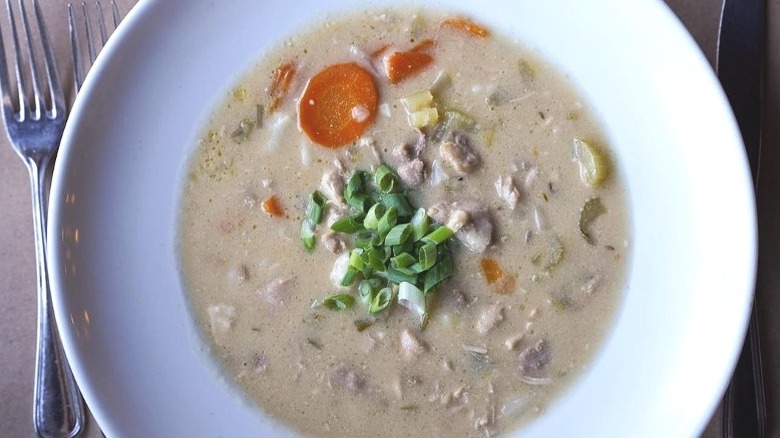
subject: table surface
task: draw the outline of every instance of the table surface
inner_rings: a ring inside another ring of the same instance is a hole
[[[0,135],[0,198],[4,207],[0,220],[0,309],[0,421],[4,437],[34,437],[31,420],[36,320],[35,272],[29,184],[26,169],[13,151],[4,135]],[[767,1],[768,22],[763,150],[758,196],[758,220],[760,238],[758,282],[756,301],[758,305],[764,353],[767,386],[768,436],[780,436],[780,385],[780,324],[772,319],[772,309],[780,309],[780,294],[772,294],[780,285],[780,272],[769,269],[770,260],[780,260],[780,227],[771,226],[780,222],[780,209],[773,194],[780,192],[780,172],[769,171],[780,168],[780,152],[775,146],[780,138],[780,125],[769,122],[780,115],[780,75],[768,74],[780,70],[780,26],[772,26],[780,21],[780,2]],[[718,21],[723,0],[665,0],[690,31],[711,63],[715,62]],[[65,84],[72,83],[67,32],[66,0],[40,0],[50,33],[55,37],[55,51],[58,58],[61,73]],[[714,412],[713,419],[702,435],[708,437],[720,437],[720,415]],[[119,9],[125,16],[136,0],[117,0]],[[100,431],[91,419],[85,437],[101,437]]]

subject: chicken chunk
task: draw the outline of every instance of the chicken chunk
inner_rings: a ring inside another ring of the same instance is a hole
[[[552,357],[549,344],[545,339],[540,339],[535,343],[522,351],[518,354],[519,370],[520,374],[524,376],[540,378],[546,375],[547,369]]]
[[[324,195],[331,201],[336,204],[343,204],[344,202],[343,194],[344,186],[344,181],[340,173],[336,170],[329,170],[323,174],[321,182],[321,189]]]
[[[506,202],[509,208],[514,210],[516,207],[520,197],[520,193],[510,176],[502,177],[499,176],[494,184],[499,198]]]
[[[357,393],[364,392],[367,386],[365,377],[346,365],[341,364],[328,376],[328,385],[332,388],[346,390],[350,392]]]
[[[493,227],[492,220],[488,208],[482,204],[474,201],[451,202],[453,203],[441,202],[434,205],[428,209],[427,214],[436,221],[445,224],[449,224],[451,220],[461,226],[455,233],[458,240],[471,250],[478,253],[484,252],[487,247],[491,243]],[[462,223],[463,213],[467,214],[468,220],[466,223]]]
[[[346,243],[343,237],[335,232],[329,231],[322,235],[321,242],[326,249],[333,253],[338,254],[346,250]]]
[[[263,301],[271,306],[276,307],[284,305],[290,293],[290,288],[292,285],[292,278],[277,278],[272,281],[263,288],[258,290],[257,292],[259,296]]]
[[[460,133],[456,133],[452,139],[445,140],[441,143],[439,151],[442,158],[454,169],[461,174],[467,174],[477,167],[479,163],[479,156],[473,150],[470,139],[467,135]]]
[[[400,342],[402,353],[407,360],[415,359],[425,352],[427,351],[427,346],[417,338],[417,336],[408,329],[404,329],[401,333],[400,338]]]
[[[398,167],[398,175],[403,183],[408,187],[417,187],[423,182],[425,178],[424,165],[423,161],[418,158],[416,158]]]
[[[504,312],[504,307],[498,303],[494,303],[484,308],[476,325],[477,331],[482,335],[486,334],[494,329],[503,321],[504,317],[503,310]]]

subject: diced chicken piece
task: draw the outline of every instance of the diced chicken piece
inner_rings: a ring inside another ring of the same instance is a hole
[[[425,148],[427,140],[425,134],[418,130],[419,136],[415,142],[407,142],[400,144],[393,149],[393,155],[405,162],[418,158],[424,148]]]
[[[549,344],[546,340],[542,339],[537,341],[534,345],[528,347],[518,354],[519,371],[522,376],[542,378],[546,375],[547,368],[551,360],[551,350]]]
[[[440,146],[439,152],[442,157],[453,169],[462,174],[466,174],[473,170],[479,163],[479,157],[473,150],[470,139],[467,135],[460,133],[456,133],[453,138],[443,141]]]
[[[346,243],[342,236],[334,232],[330,231],[322,235],[321,240],[322,245],[331,252],[336,254],[344,252],[346,249]]]
[[[274,307],[282,306],[286,303],[286,299],[290,294],[290,288],[292,285],[292,278],[277,278],[272,281],[264,288],[258,290],[257,293],[264,302]]]
[[[520,197],[520,193],[510,176],[502,177],[499,176],[495,183],[495,187],[498,195],[508,205],[510,209],[515,209]]]
[[[408,329],[404,329],[401,333],[400,338],[400,342],[402,353],[407,360],[411,360],[416,358],[427,351],[427,346],[417,338],[417,336]]]
[[[438,299],[442,299],[442,306],[447,307],[452,307],[458,310],[462,310],[466,308],[470,303],[470,299],[465,293],[458,289],[454,289],[449,291],[443,291],[437,292]]]
[[[324,173],[321,182],[321,189],[324,195],[335,204],[343,204],[344,200],[343,196],[344,184],[344,180],[338,171],[334,170],[329,170]]]
[[[398,167],[398,175],[403,183],[408,187],[417,187],[425,180],[425,170],[423,161],[418,158],[416,158]]]
[[[365,377],[344,364],[340,364],[328,377],[328,385],[332,388],[346,390],[355,393],[364,392],[367,386]]]
[[[479,333],[483,335],[486,334],[496,328],[500,322],[504,320],[504,307],[498,303],[494,303],[483,309],[483,310],[476,324],[476,328]]]
[[[341,281],[348,269],[349,265],[349,253],[344,252],[338,257],[334,263],[330,276],[331,281],[333,285],[339,288],[342,288]]]
[[[453,212],[461,211],[467,214],[469,219],[455,234],[459,241],[472,251],[480,253],[485,251],[492,239],[492,232],[493,228],[492,221],[488,208],[480,203],[471,201],[464,201],[462,202],[444,203],[444,202],[436,204],[428,209],[427,214],[436,221],[442,223],[448,224]]]
[[[208,313],[212,336],[217,344],[220,344],[226,340],[229,332],[232,328],[236,318],[236,312],[235,307],[225,304],[219,304],[210,306],[208,307]]]

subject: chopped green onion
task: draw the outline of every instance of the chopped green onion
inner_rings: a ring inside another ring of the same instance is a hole
[[[396,268],[405,268],[410,266],[416,262],[416,260],[410,253],[404,252],[390,259],[392,266]]]
[[[411,233],[412,229],[410,223],[396,225],[390,230],[385,238],[385,246],[394,246],[403,244],[407,241]]]
[[[409,238],[403,244],[392,246],[392,252],[393,256],[397,256],[401,254],[406,252],[411,254],[414,250],[415,245]]]
[[[416,284],[417,280],[417,276],[413,273],[406,273],[402,271],[402,270],[407,268],[396,268],[390,267],[385,271],[385,275],[388,281],[395,283],[407,282],[411,283]]]
[[[369,312],[373,314],[373,313],[377,313],[386,308],[391,302],[393,297],[392,288],[386,287],[380,290],[376,295],[371,303],[369,307]]]
[[[372,302],[376,292],[381,288],[382,284],[381,279],[377,278],[373,278],[365,280],[361,280],[358,286],[358,296],[362,302],[368,305]]]
[[[316,225],[320,223],[323,215],[324,207],[326,200],[323,194],[320,191],[316,190],[310,195],[309,201],[306,208],[306,215],[307,219],[311,221],[311,223]]]
[[[364,227],[370,230],[374,230],[378,228],[380,218],[384,215],[385,211],[384,205],[380,203],[377,203],[370,207],[363,222]]]
[[[364,274],[366,274],[365,268],[365,264],[361,258],[361,254],[363,253],[363,249],[359,248],[355,248],[350,252],[349,259],[349,266],[354,268],[359,271],[360,271]]]
[[[357,277],[360,271],[353,267],[349,266],[340,283],[341,286],[349,287],[353,284]]]
[[[381,271],[385,270],[385,254],[384,249],[380,249],[372,247],[364,249],[360,257],[363,262],[366,266],[372,270],[377,271]],[[367,274],[367,270],[363,270],[364,275]]]
[[[363,179],[364,171],[357,170],[350,178],[345,187],[343,194],[345,198],[349,198],[354,196],[363,192],[364,184]]]
[[[422,291],[414,285],[406,282],[399,283],[398,303],[402,306],[416,313],[421,317],[426,313],[425,306],[425,297]]]
[[[385,238],[392,228],[396,225],[397,221],[397,212],[394,206],[387,209],[387,210],[380,220],[378,224],[377,231],[380,237]]]
[[[353,305],[354,301],[354,297],[350,295],[346,294],[339,294],[335,295],[330,295],[326,297],[323,301],[323,306],[331,310],[337,311],[341,311],[349,308]]]
[[[424,208],[419,208],[415,213],[410,222],[412,226],[412,240],[416,242],[423,238],[428,231],[430,223],[429,217],[428,217]]]
[[[311,252],[314,248],[316,240],[314,231],[314,227],[311,222],[307,218],[302,222],[301,231],[301,238],[304,245],[307,251]]]
[[[331,225],[331,229],[334,231],[350,234],[360,231],[364,230],[363,223],[364,215],[362,213],[350,216],[340,219],[336,221]]]
[[[350,197],[345,197],[345,201],[351,206],[361,212],[365,212],[368,209],[372,202],[371,198],[365,194],[356,194]]]
[[[440,283],[454,274],[454,266],[452,260],[451,253],[446,252],[439,262],[436,264],[429,270],[425,274],[423,284],[423,292],[427,294]]]
[[[380,196],[381,201],[388,209],[395,208],[398,218],[408,218],[414,215],[415,211],[410,205],[406,196],[401,193],[385,193]]]
[[[452,230],[445,226],[441,226],[436,229],[422,238],[422,241],[432,243],[438,245],[444,242],[448,239],[454,234]]]
[[[418,255],[418,259],[420,266],[420,272],[426,271],[431,268],[436,264],[437,258],[437,248],[436,244],[432,243],[426,243],[419,248]]]
[[[386,164],[381,164],[374,175],[374,181],[377,187],[381,192],[388,193],[394,192],[401,186],[398,182],[398,178],[394,171]]]

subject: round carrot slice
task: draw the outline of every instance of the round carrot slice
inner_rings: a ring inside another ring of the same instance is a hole
[[[378,92],[374,78],[367,70],[355,63],[344,63],[330,66],[321,71],[309,80],[299,102],[299,127],[314,143],[331,148],[343,146],[358,139],[375,118],[378,101]]]

